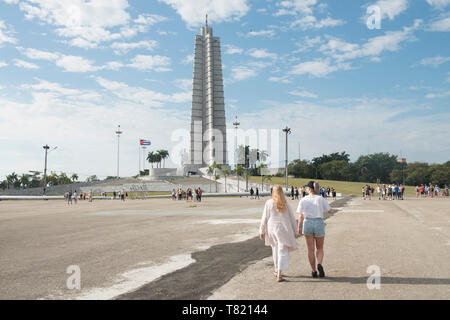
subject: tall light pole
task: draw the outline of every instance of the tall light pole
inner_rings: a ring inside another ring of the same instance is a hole
[[[235,121],[232,123],[235,129],[235,138],[234,145],[235,149],[234,156],[235,170],[236,172],[237,164],[237,133],[238,127],[240,124],[241,123],[237,121],[237,116],[235,116]],[[238,181],[238,188],[237,192],[239,192],[239,175],[236,173]]]
[[[143,158],[143,171],[145,171],[146,155],[146,148],[147,148],[146,146],[142,146]]]
[[[284,131],[286,135],[286,143],[285,166],[285,176],[286,192],[288,189],[288,136],[291,132],[291,127],[290,129],[287,125],[286,128],[282,129],[283,133]]]
[[[116,132],[115,133],[117,134],[118,140],[117,158],[117,179],[119,179],[119,160],[120,144],[120,136],[122,133],[122,131],[120,129],[120,125],[118,125],[118,128]]]
[[[47,180],[47,173],[46,175],[47,169],[47,155],[49,152],[50,147],[47,144],[44,146],[43,147],[45,151],[45,162],[44,173],[43,190],[43,194],[44,196],[46,192]],[[51,151],[55,150],[57,147],[56,145]]]

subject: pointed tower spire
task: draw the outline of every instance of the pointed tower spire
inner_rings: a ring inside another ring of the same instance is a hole
[[[208,26],[208,15],[206,12],[206,26]]]

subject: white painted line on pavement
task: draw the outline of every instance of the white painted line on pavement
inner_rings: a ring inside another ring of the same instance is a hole
[[[154,266],[135,269],[126,272],[119,276],[117,283],[109,287],[92,289],[87,292],[82,294],[75,299],[80,300],[107,300],[126,293],[138,288],[164,275],[185,267],[195,261],[191,256],[191,254],[180,255],[171,257],[169,262],[164,264]]]
[[[204,223],[213,224],[258,224],[262,221],[259,219],[218,219],[214,220],[206,220],[193,222],[192,224],[200,224]]]
[[[353,213],[380,213],[385,211],[383,210],[349,210],[345,209],[340,212]]]

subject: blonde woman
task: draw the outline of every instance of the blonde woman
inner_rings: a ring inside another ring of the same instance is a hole
[[[282,270],[287,270],[289,267],[289,252],[298,248],[296,240],[296,223],[294,213],[287,202],[281,186],[275,185],[272,192],[272,199],[267,200],[264,207],[260,228],[260,239],[265,241],[265,245],[272,247],[273,258],[274,262],[275,270],[274,274],[279,282],[286,280],[282,277]]]

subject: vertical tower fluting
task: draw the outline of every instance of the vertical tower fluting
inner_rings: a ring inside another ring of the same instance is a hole
[[[206,166],[211,164],[215,161],[221,164],[227,164],[225,110],[220,43],[220,39],[213,36],[212,28],[206,24],[201,29],[201,34],[195,37],[193,84],[191,119],[191,140],[190,154],[191,164],[202,166]]]

